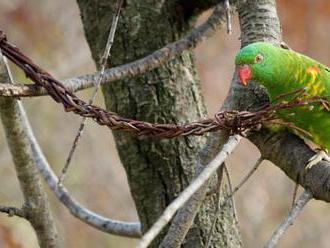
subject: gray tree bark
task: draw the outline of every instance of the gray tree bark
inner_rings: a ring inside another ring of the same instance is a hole
[[[194,166],[198,158],[198,152],[205,143],[205,138],[183,138],[168,140],[140,139],[129,134],[114,132],[117,146],[121,160],[126,170],[130,187],[144,232],[150,227],[161,214],[165,208],[188,184],[194,174]],[[193,55],[190,51],[185,51],[182,55],[159,68],[140,76],[103,86],[103,91],[107,109],[118,113],[123,116],[151,122],[165,123],[172,122],[188,122],[204,117],[206,112],[200,89],[200,83],[197,76]],[[186,17],[184,6],[180,5],[175,1],[158,1],[137,0],[127,1],[121,13],[110,63],[114,66],[132,61],[144,56],[163,46],[180,38],[193,28],[193,20],[198,11],[194,11],[192,16]],[[114,12],[115,2],[78,0],[87,39],[91,49],[94,60],[99,61],[105,44],[110,20]],[[212,222],[215,197],[210,195],[204,202],[184,243],[183,247],[201,247],[205,241]],[[220,213],[218,225],[214,234],[214,247],[240,247],[240,237],[230,207],[228,206]],[[164,233],[152,245],[158,247]]]
[[[144,231],[152,225],[165,208],[188,184],[195,173],[194,166],[198,158],[198,152],[205,143],[206,138],[181,138],[170,140],[140,139],[124,133],[115,133],[117,147],[128,177],[131,190]],[[154,70],[134,78],[116,82],[104,86],[103,91],[107,108],[124,116],[152,122],[166,123],[173,122],[189,122],[205,116],[205,109],[201,95],[199,82],[195,69],[194,61],[191,51],[186,51],[179,57]],[[146,55],[163,46],[180,38],[193,27],[193,21],[200,12],[214,5],[218,1],[173,1],[131,0],[125,3],[115,43],[111,64],[117,65],[129,62]],[[46,196],[42,190],[29,144],[25,136],[21,107],[15,99],[0,98],[0,112],[25,200],[21,215],[27,218],[35,229],[41,247],[58,247],[57,234],[48,206]],[[272,160],[291,177],[305,187],[315,189],[312,196],[329,201],[329,181],[330,169],[320,175],[327,163],[322,162],[313,170],[314,174],[306,174],[304,167],[305,162],[312,155],[312,151],[297,137],[285,130],[274,132],[263,129],[250,135],[249,139],[259,147],[263,157]],[[281,42],[281,32],[276,10],[275,0],[232,1],[238,10],[242,34],[242,46],[257,41],[264,40],[277,44]],[[78,0],[86,34],[94,60],[98,61],[103,51],[111,18],[116,4],[100,0]],[[184,247],[201,247],[205,241],[212,222],[215,198],[207,195],[202,207],[198,206],[207,193],[205,189],[193,203],[199,212],[183,244]],[[247,87],[239,86],[235,74],[231,89],[223,107],[241,110],[246,109],[250,110],[265,103],[268,99],[263,89],[252,84]],[[241,245],[239,234],[229,205],[221,211],[213,239],[213,247],[237,247]],[[200,160],[207,161],[220,149],[227,136],[222,133],[210,138],[205,149],[200,154]],[[0,81],[9,81],[4,75],[4,66],[0,65]],[[162,238],[161,234],[153,245],[158,246]],[[182,219],[177,224],[183,223],[185,215]]]
[[[56,227],[50,211],[47,196],[42,187],[40,177],[37,170],[30,145],[26,135],[25,126],[23,122],[22,114],[25,114],[21,104],[18,100],[11,98],[0,97],[0,114],[7,140],[12,156],[14,162],[17,175],[24,198],[24,203],[22,207],[23,216],[30,222],[36,233],[40,247],[47,248],[60,247],[58,239]],[[1,54],[0,55],[0,81],[10,83],[10,79]]]
[[[281,42],[281,32],[278,17],[277,17],[275,0],[248,0],[232,2],[237,9],[239,16],[242,46],[244,46],[250,43],[263,40],[277,44]],[[189,229],[191,220],[205,197],[207,192],[207,185],[204,185],[199,191],[195,193],[187,203],[178,212],[174,219],[167,235],[162,243],[163,247],[177,247],[182,241],[185,236],[187,229]],[[266,93],[261,87],[257,87],[255,84],[251,83],[246,87],[238,83],[237,76],[238,75],[234,74],[230,90],[222,108],[223,109],[252,110],[266,103],[268,100]],[[200,160],[202,165],[205,165],[211,161],[218,151],[228,139],[228,132],[222,131],[216,134],[213,134],[208,137],[207,144],[200,153]],[[259,136],[262,141],[263,136]],[[263,148],[263,151],[268,148]],[[263,157],[266,154],[262,153]],[[201,165],[197,164],[198,168]],[[266,138],[269,136],[264,136]]]

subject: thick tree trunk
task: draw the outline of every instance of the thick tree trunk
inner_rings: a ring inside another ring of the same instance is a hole
[[[149,138],[140,139],[129,134],[114,132],[115,138],[121,160],[126,170],[130,187],[144,232],[150,227],[161,214],[167,205],[186,187],[193,176],[195,164],[198,158],[198,153],[205,142],[205,138],[180,138],[169,140],[160,140]],[[162,67],[135,78],[112,83],[103,87],[103,91],[107,109],[114,111],[126,117],[152,122],[164,123],[193,121],[205,116],[205,109],[192,53],[188,51]],[[184,13],[183,7],[175,4],[178,1],[159,1],[135,0],[126,2],[121,14],[110,61],[111,65],[117,65],[132,61],[144,56],[165,45],[178,39],[193,28],[191,20]],[[98,1],[78,0],[87,39],[94,59],[98,62],[105,45],[111,19],[115,6],[115,1]],[[184,247],[201,247],[205,240],[213,219],[214,197],[208,197],[196,218],[193,228],[188,232]],[[218,225],[214,234],[214,247],[240,247],[240,239],[234,219],[230,208],[226,208],[220,213]],[[154,242],[155,247],[160,243],[160,238]]]

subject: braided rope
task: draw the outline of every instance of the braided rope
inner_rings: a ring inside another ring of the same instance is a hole
[[[307,105],[316,102],[325,102],[326,98],[317,97],[301,98],[297,96],[287,102],[264,106],[254,112],[229,110],[221,111],[216,114],[214,118],[209,118],[186,124],[167,124],[151,123],[122,117],[115,113],[107,111],[104,109],[86,102],[79,98],[73,93],[66,89],[64,85],[53,77],[47,72],[35,64],[16,47],[8,42],[5,33],[0,30],[0,47],[4,55],[11,61],[24,71],[27,77],[31,79],[34,83],[45,88],[50,96],[57,102],[62,104],[66,112],[72,112],[84,117],[91,118],[100,125],[108,127],[113,130],[119,130],[133,133],[140,136],[149,136],[163,138],[171,138],[179,136],[198,135],[203,135],[209,132],[214,132],[220,130],[226,130],[232,133],[241,134],[248,130],[258,127],[262,124],[272,123],[284,125],[302,132],[306,135],[310,134],[292,124],[277,120],[276,114],[278,110]]]

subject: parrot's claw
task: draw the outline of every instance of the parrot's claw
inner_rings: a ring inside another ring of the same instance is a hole
[[[310,169],[316,164],[323,160],[330,162],[330,157],[325,150],[321,149],[318,149],[317,153],[309,159],[307,164],[306,166],[306,170],[308,170]]]

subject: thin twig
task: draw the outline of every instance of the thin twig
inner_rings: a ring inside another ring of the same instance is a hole
[[[230,4],[229,0],[225,0],[224,4],[226,12],[226,23],[227,33],[230,34],[232,33],[231,15],[230,10],[231,12]]]
[[[167,207],[163,213],[159,218],[142,238],[136,248],[146,248],[152,241],[170,221],[178,209],[182,207],[193,194],[206,182],[219,167],[224,161],[227,157],[234,149],[239,142],[242,137],[238,135],[234,135],[229,138],[228,142],[224,145],[222,150],[204,169],[199,175],[171,204]]]
[[[108,62],[108,58],[110,57],[110,53],[113,43],[119,17],[123,0],[118,0],[117,5],[116,12],[112,20],[111,27],[109,33],[108,38],[104,52],[104,53],[101,58],[101,63],[100,61],[101,67],[100,76],[96,82],[91,96],[88,102],[91,106],[95,100],[100,85],[104,78],[105,72],[106,67]],[[68,156],[67,158],[64,166],[59,177],[59,182],[58,182],[60,185],[63,181],[70,164],[71,161],[76,148],[78,145],[79,140],[82,135],[85,124],[85,122],[87,118],[88,117],[84,116],[81,121],[79,128],[75,137]]]
[[[34,135],[27,117],[23,107],[19,107],[19,112],[24,128],[25,134],[30,144],[36,166],[46,183],[53,192],[60,202],[70,211],[72,215],[89,225],[94,227],[104,232],[109,233],[116,235],[128,237],[137,238],[141,237],[141,230],[140,223],[136,222],[127,222],[110,219],[96,213],[88,209],[82,205],[75,199],[70,194],[64,186],[58,185],[58,179],[56,175],[51,168],[44,155]]]
[[[210,244],[216,223],[218,218],[218,214],[221,208],[221,190],[223,175],[224,168],[225,166],[225,161],[223,164],[217,171],[218,176],[217,181],[218,179],[217,186],[217,192],[216,203],[214,212],[213,221],[210,229],[208,233],[206,242],[205,243],[204,248],[208,248]]]
[[[194,29],[187,35],[178,41],[168,44],[162,48],[145,57],[129,63],[105,70],[104,80],[100,83],[109,83],[142,74],[158,67],[189,49],[195,48],[199,44],[214,34],[217,29],[225,22],[225,9],[222,4],[218,4],[215,8],[214,12],[211,15],[204,23]],[[37,85],[26,84],[22,85],[16,84],[11,86],[1,83],[0,86],[0,95],[8,97],[28,97],[46,95],[49,93],[45,89]],[[93,87],[100,77],[100,72],[95,72],[97,73],[84,75],[65,80],[63,82],[65,86],[69,91],[74,92]]]
[[[236,222],[237,224],[238,222],[238,218],[237,214],[235,201],[234,198],[233,188],[232,186],[230,174],[228,169],[225,163],[224,168],[224,169],[227,180],[229,191],[229,198],[231,199],[231,203],[233,211],[233,215]]]
[[[234,189],[230,195],[228,196],[231,197],[241,188],[254,173],[259,167],[260,165],[263,161],[264,160],[263,157],[259,157],[255,164],[252,168],[244,177],[240,182]]]
[[[300,196],[294,206],[290,211],[288,215],[283,221],[277,228],[269,240],[264,247],[265,248],[272,248],[276,246],[288,228],[293,222],[298,215],[303,209],[304,207],[313,197],[310,191],[306,190],[300,195]]]
[[[17,207],[0,206],[0,212],[2,212],[7,213],[9,217],[16,216],[20,217],[25,218],[25,214],[23,209],[15,208]],[[6,57],[2,56],[1,51],[0,52],[0,58],[1,56],[6,67],[8,76],[10,82],[7,83],[11,84],[15,83],[14,82],[13,76],[10,68],[9,65],[8,61]]]
[[[2,58],[7,70],[7,72],[10,82],[9,82],[6,84],[12,85],[14,84],[14,80],[12,72],[9,65],[8,59],[4,56],[2,54],[0,50],[1,55],[0,53],[0,55]]]
[[[179,247],[182,245],[187,234],[194,221],[195,218],[208,192],[213,181],[211,178],[210,180],[201,187],[177,212],[172,220],[167,232],[160,245],[159,248]],[[199,159],[196,161],[195,168],[195,172],[194,179],[198,177],[201,172],[202,172],[206,165],[210,163],[218,153],[222,150],[223,146],[229,139],[228,133],[221,132],[216,134],[212,134],[207,137],[207,141],[205,145],[198,155]]]
[[[238,191],[248,180],[254,173],[259,167],[261,163],[262,163],[264,159],[261,156],[256,162],[252,169],[247,173],[237,186],[233,189],[232,190],[232,186],[231,182],[229,185],[229,183],[230,177],[226,177],[229,178],[228,182],[229,186],[229,193],[225,198],[222,204],[221,205],[223,206],[228,203],[229,199],[231,201],[234,213],[234,216],[237,223],[238,221],[237,214],[235,205],[234,196]],[[228,172],[228,169],[227,170]]]
[[[292,201],[291,207],[295,207],[294,206],[296,199],[299,187],[299,184],[297,180],[295,183],[295,184],[293,192]]]
[[[24,210],[20,209],[20,208],[4,206],[0,206],[0,212],[8,214],[9,217],[17,216],[22,218],[26,218],[26,216],[24,212]]]
[[[35,167],[36,164],[27,138],[25,135],[25,130],[20,110],[23,108],[21,101],[16,99],[0,98],[0,111],[1,119],[15,167],[16,174],[19,181],[20,187],[24,197],[24,203],[21,211],[16,211],[17,214],[22,216],[24,215],[34,229],[36,233],[40,247],[59,247],[58,235],[52,215],[50,211],[47,196],[42,187],[41,180]],[[15,81],[14,80],[7,60],[2,56],[2,52],[0,50],[0,79],[11,84]],[[15,212],[13,208],[11,210]]]

